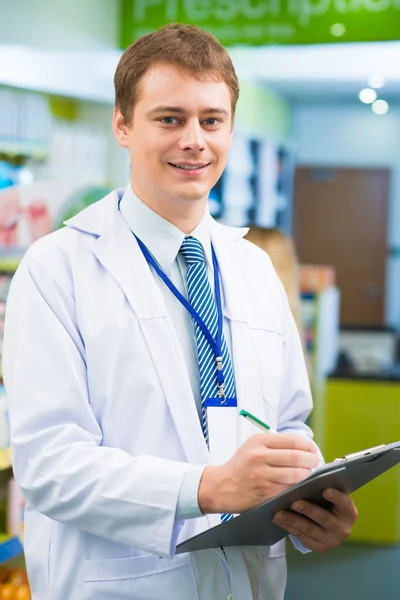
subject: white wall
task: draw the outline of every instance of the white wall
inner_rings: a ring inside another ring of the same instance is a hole
[[[119,58],[120,0],[0,0],[0,84],[87,100],[113,103],[113,75]]]
[[[80,102],[78,106],[78,118],[102,130],[110,141],[108,173],[103,174],[111,186],[125,185],[128,180],[128,158],[126,152],[119,148],[112,134],[111,123],[113,104],[113,87],[112,78],[119,55],[118,51],[120,22],[120,0],[0,0],[0,83],[79,98],[100,100],[95,103],[88,101]],[[8,46],[25,46],[13,52]],[[7,79],[7,68],[13,72],[11,79]],[[23,76],[26,69],[28,74]]]
[[[375,116],[368,106],[320,106],[298,105],[294,107],[293,122],[293,136],[298,144],[297,165],[312,165],[368,167],[385,167],[391,169],[391,183],[389,204],[388,245],[400,246],[400,107],[392,108],[386,116]],[[387,324],[400,328],[400,259],[389,258],[387,265],[387,293],[386,316]]]
[[[120,11],[120,0],[0,0],[0,44],[21,44],[41,48],[55,50],[84,50],[105,48],[118,46]]]

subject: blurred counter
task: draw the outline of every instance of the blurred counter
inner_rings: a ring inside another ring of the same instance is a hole
[[[379,373],[334,373],[326,379],[320,392],[318,403],[318,419],[315,435],[327,461],[367,448],[400,440],[400,368],[392,368]],[[352,495],[360,514],[350,539],[354,541],[377,544],[400,544],[400,464]]]

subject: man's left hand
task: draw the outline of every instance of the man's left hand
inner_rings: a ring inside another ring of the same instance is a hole
[[[304,547],[316,552],[323,552],[339,545],[350,535],[351,529],[358,516],[358,512],[351,498],[345,494],[335,489],[326,489],[322,495],[334,505],[332,509],[328,510],[310,502],[302,500],[292,504],[291,509],[295,512],[281,511],[275,514],[274,519],[275,523],[296,537]]]

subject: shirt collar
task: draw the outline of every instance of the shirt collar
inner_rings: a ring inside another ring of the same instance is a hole
[[[169,274],[186,234],[158,214],[141,201],[135,194],[128,184],[120,202],[120,212],[131,231],[143,242],[165,273]],[[189,235],[200,241],[204,249],[206,260],[212,270],[212,261],[210,227],[211,218],[207,209],[202,219],[197,226]]]

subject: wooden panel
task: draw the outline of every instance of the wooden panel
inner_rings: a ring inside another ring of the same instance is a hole
[[[307,167],[297,168],[295,181],[294,216],[294,236],[300,261],[304,263],[333,265],[336,270],[338,286],[341,292],[341,325],[362,325],[379,326],[384,324],[387,244],[387,212],[389,177],[389,171],[385,169],[358,169]]]

